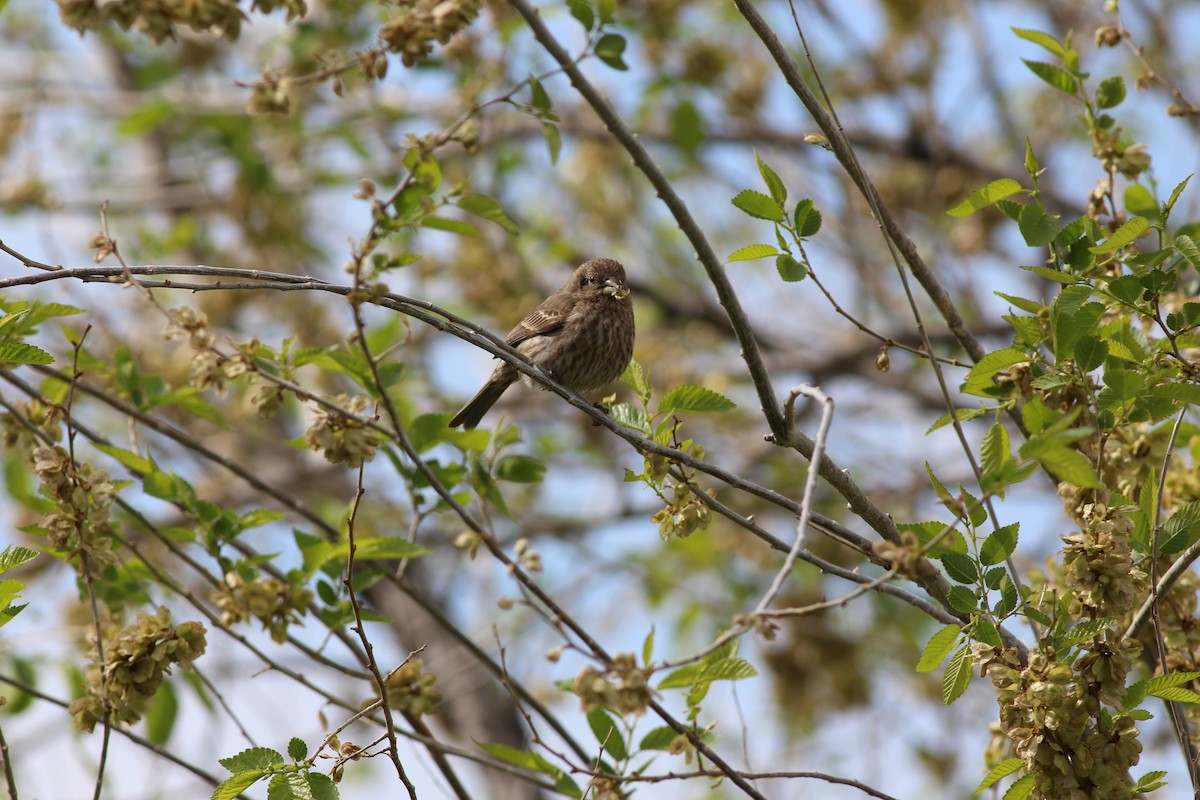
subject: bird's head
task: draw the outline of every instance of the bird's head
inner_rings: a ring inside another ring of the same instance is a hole
[[[615,300],[622,300],[629,296],[630,290],[627,285],[624,267],[617,261],[607,258],[597,258],[586,262],[578,268],[573,276],[572,281],[579,291],[590,292],[599,292],[611,295]]]

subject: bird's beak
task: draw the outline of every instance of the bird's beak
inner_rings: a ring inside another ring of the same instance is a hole
[[[604,291],[612,295],[615,300],[622,300],[630,295],[630,289],[625,285],[617,282],[611,279],[607,279]]]

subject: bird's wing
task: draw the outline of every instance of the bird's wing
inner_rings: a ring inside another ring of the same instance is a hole
[[[552,296],[532,312],[508,334],[506,342],[509,346],[513,347],[535,336],[544,336],[556,334],[562,327],[569,311],[569,303],[561,302],[563,298]]]

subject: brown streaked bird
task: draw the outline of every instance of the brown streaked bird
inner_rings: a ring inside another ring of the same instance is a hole
[[[557,382],[581,394],[600,389],[621,376],[632,357],[635,331],[633,310],[623,266],[611,258],[597,258],[580,265],[563,286],[544,301],[509,333],[505,342],[520,352]],[[487,412],[510,385],[519,378],[532,387],[534,382],[505,361],[495,368],[487,382],[450,421],[449,427],[475,428]]]

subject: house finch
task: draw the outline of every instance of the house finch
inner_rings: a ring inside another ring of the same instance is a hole
[[[598,257],[579,266],[564,285],[544,301],[509,333],[505,341],[546,372],[555,381],[579,393],[594,391],[619,378],[632,357],[635,329],[633,312],[623,266],[615,260]],[[474,428],[507,388],[520,377],[530,386],[533,382],[508,363],[502,361],[479,392],[450,420],[449,427]]]

